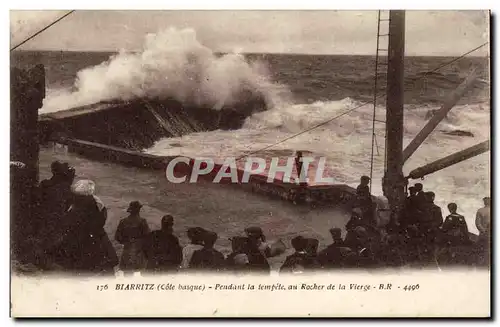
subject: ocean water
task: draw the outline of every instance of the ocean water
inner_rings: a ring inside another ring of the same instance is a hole
[[[234,100],[241,88],[256,90],[266,97],[270,109],[248,118],[243,128],[237,130],[196,133],[177,138],[162,139],[145,151],[153,154],[215,157],[240,156],[269,146],[358,106],[358,109],[315,129],[261,152],[261,156],[272,156],[273,151],[310,151],[313,155],[327,157],[327,165],[337,181],[356,187],[360,176],[369,174],[371,162],[372,124],[373,104],[363,104],[373,100],[374,67],[375,58],[371,56],[335,56],[266,54],[222,55],[200,46],[197,41],[183,35],[182,47],[173,47],[171,42],[160,38],[146,42],[143,52],[115,54],[96,52],[16,52],[12,58],[12,63],[23,66],[36,62],[45,63],[47,75],[47,95],[42,112],[62,110],[78,105],[106,100],[164,94],[184,99],[193,96],[216,106]],[[435,72],[431,71],[454,58],[434,57],[407,57],[405,64],[405,117],[404,144],[408,144],[426,122],[426,113],[437,108],[469,73],[473,67],[478,67],[479,77],[473,87],[407,162],[404,168],[405,173],[425,164],[490,138],[489,62],[487,58],[467,57]],[[460,213],[465,215],[471,232],[478,233],[474,223],[476,210],[482,206],[482,197],[490,195],[490,153],[479,156],[427,176],[422,182],[425,189],[436,192],[436,202],[447,215],[446,204],[456,201]],[[381,180],[384,169],[385,124],[377,121],[375,128],[376,140],[373,174],[373,194],[382,195]],[[377,120],[385,120],[384,101],[380,98],[375,109]],[[442,132],[460,130],[472,132],[475,137],[451,136]],[[379,74],[379,92],[383,93],[385,82],[385,71]]]

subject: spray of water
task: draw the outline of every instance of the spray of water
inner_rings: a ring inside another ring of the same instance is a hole
[[[72,91],[64,90],[53,93],[46,99],[42,111],[56,111],[104,101],[119,100],[125,101],[140,98],[174,99],[184,104],[220,109],[225,106],[231,106],[257,98],[263,98],[269,108],[283,103],[283,95],[287,93],[285,87],[272,82],[265,66],[259,62],[249,62],[243,55],[236,53],[218,55],[197,40],[195,31],[191,29],[178,30],[173,28],[146,35],[142,49],[138,52],[130,52],[122,51],[110,57],[106,62],[79,71]]]

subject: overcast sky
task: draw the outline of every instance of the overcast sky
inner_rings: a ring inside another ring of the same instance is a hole
[[[196,30],[200,42],[216,51],[268,52],[281,53],[338,54],[374,54],[376,43],[377,11],[77,11],[24,45],[19,49],[80,50],[114,51],[120,49],[135,50],[140,49],[145,34],[169,27],[192,28]],[[411,55],[460,55],[488,41],[488,12],[472,11],[406,11],[406,54]],[[46,11],[11,11],[11,46],[15,45],[45,26],[66,12]],[[488,47],[484,47],[476,55],[484,55],[488,53]]]

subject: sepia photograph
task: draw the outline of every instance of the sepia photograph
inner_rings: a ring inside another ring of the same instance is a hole
[[[108,317],[490,317],[491,221],[491,118],[490,10],[10,10],[10,239],[11,317],[95,316]]]

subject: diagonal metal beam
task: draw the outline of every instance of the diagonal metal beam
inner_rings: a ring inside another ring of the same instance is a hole
[[[469,88],[471,87],[477,76],[477,68],[475,68],[469,75],[452,93],[448,99],[441,107],[439,110],[427,123],[404,150],[403,153],[403,162],[406,162],[409,157],[413,154],[438,125],[446,116],[447,114],[456,104]]]
[[[418,168],[411,171],[407,178],[416,179],[421,178],[425,176],[448,167],[476,156],[481,154],[490,150],[490,142],[489,140],[473,146],[461,151],[457,152],[446,157],[435,161]]]

